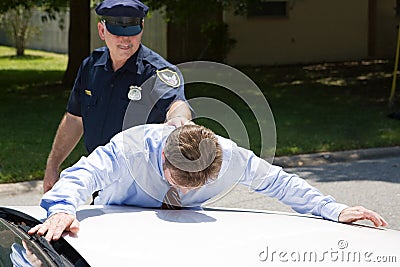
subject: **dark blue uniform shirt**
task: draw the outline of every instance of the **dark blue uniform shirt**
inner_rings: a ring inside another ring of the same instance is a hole
[[[115,72],[113,71],[108,48],[104,47],[94,50],[92,54],[84,60],[80,68],[68,102],[67,111],[73,115],[82,117],[84,130],[84,142],[88,153],[92,152],[97,146],[104,145],[117,133],[132,126],[148,123],[161,123],[165,121],[167,112],[173,101],[180,100],[185,100],[182,77],[177,68],[165,60],[159,55],[141,44],[137,52],[126,62],[124,66]]]

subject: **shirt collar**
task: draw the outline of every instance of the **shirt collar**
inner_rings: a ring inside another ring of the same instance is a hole
[[[141,43],[137,51],[127,60],[124,65],[120,70],[127,70],[133,73],[135,73],[137,68],[138,75],[139,74],[140,74],[138,66],[139,66],[139,58],[143,53],[141,47]],[[103,53],[93,66],[104,66],[105,70],[108,71],[112,69],[111,66],[111,60],[109,50],[106,46],[106,48]],[[133,63],[136,62],[136,64],[128,64],[131,62]]]
[[[158,165],[161,175],[162,178],[167,184],[168,182],[165,177],[163,166],[164,165],[164,161],[162,156],[162,152],[163,152],[165,146],[166,138],[162,141],[162,146],[161,144],[160,149],[158,157],[159,157],[158,160]]]
[[[146,51],[147,51],[146,47],[144,47],[141,43],[140,46],[137,52],[137,59],[136,64],[137,70],[137,74],[140,75],[143,73],[144,69],[144,64],[142,64],[143,60],[147,55]]]
[[[108,71],[107,63],[109,60],[109,50],[110,49],[106,48],[103,53],[95,63],[94,66],[104,66],[107,71]]]

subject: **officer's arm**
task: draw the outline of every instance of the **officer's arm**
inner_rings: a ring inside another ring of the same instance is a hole
[[[181,100],[176,100],[178,101],[173,102],[168,110],[166,118],[167,118],[167,124],[179,127],[183,125],[192,119],[191,111],[189,107],[185,102]]]
[[[43,184],[44,193],[45,192],[49,191],[58,180],[58,172],[59,168],[62,163],[68,156],[74,148],[79,141],[83,133],[83,127],[82,118],[71,114],[67,112],[61,121],[55,137],[51,151],[48,158],[45,173]]]

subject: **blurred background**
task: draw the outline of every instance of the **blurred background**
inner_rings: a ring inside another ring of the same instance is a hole
[[[145,22],[143,43],[175,64],[190,61],[205,60],[225,63],[243,72],[255,82],[267,99],[275,118],[277,137],[276,156],[332,151],[400,145],[399,96],[395,84],[397,72],[398,29],[400,4],[398,0],[325,0],[169,0],[165,1],[147,0],[150,10]],[[94,8],[98,1],[82,0],[42,0],[36,1],[2,0],[0,6],[0,183],[6,183],[42,179],[48,154],[59,122],[64,113],[69,93],[82,60],[94,49],[104,45],[98,36]],[[259,153],[261,142],[252,110],[226,89],[211,84],[191,84],[185,87],[187,99],[202,96],[212,97],[227,103],[239,114],[251,136],[251,148]],[[62,166],[69,166],[86,152],[81,144]],[[204,119],[199,121],[222,135],[226,134],[223,126],[211,120]]]

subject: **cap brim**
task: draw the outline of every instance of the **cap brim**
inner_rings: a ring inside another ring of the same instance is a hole
[[[107,30],[114,35],[121,36],[134,36],[139,34],[142,30],[142,29],[141,25],[127,26],[111,25],[107,23],[106,24]]]

